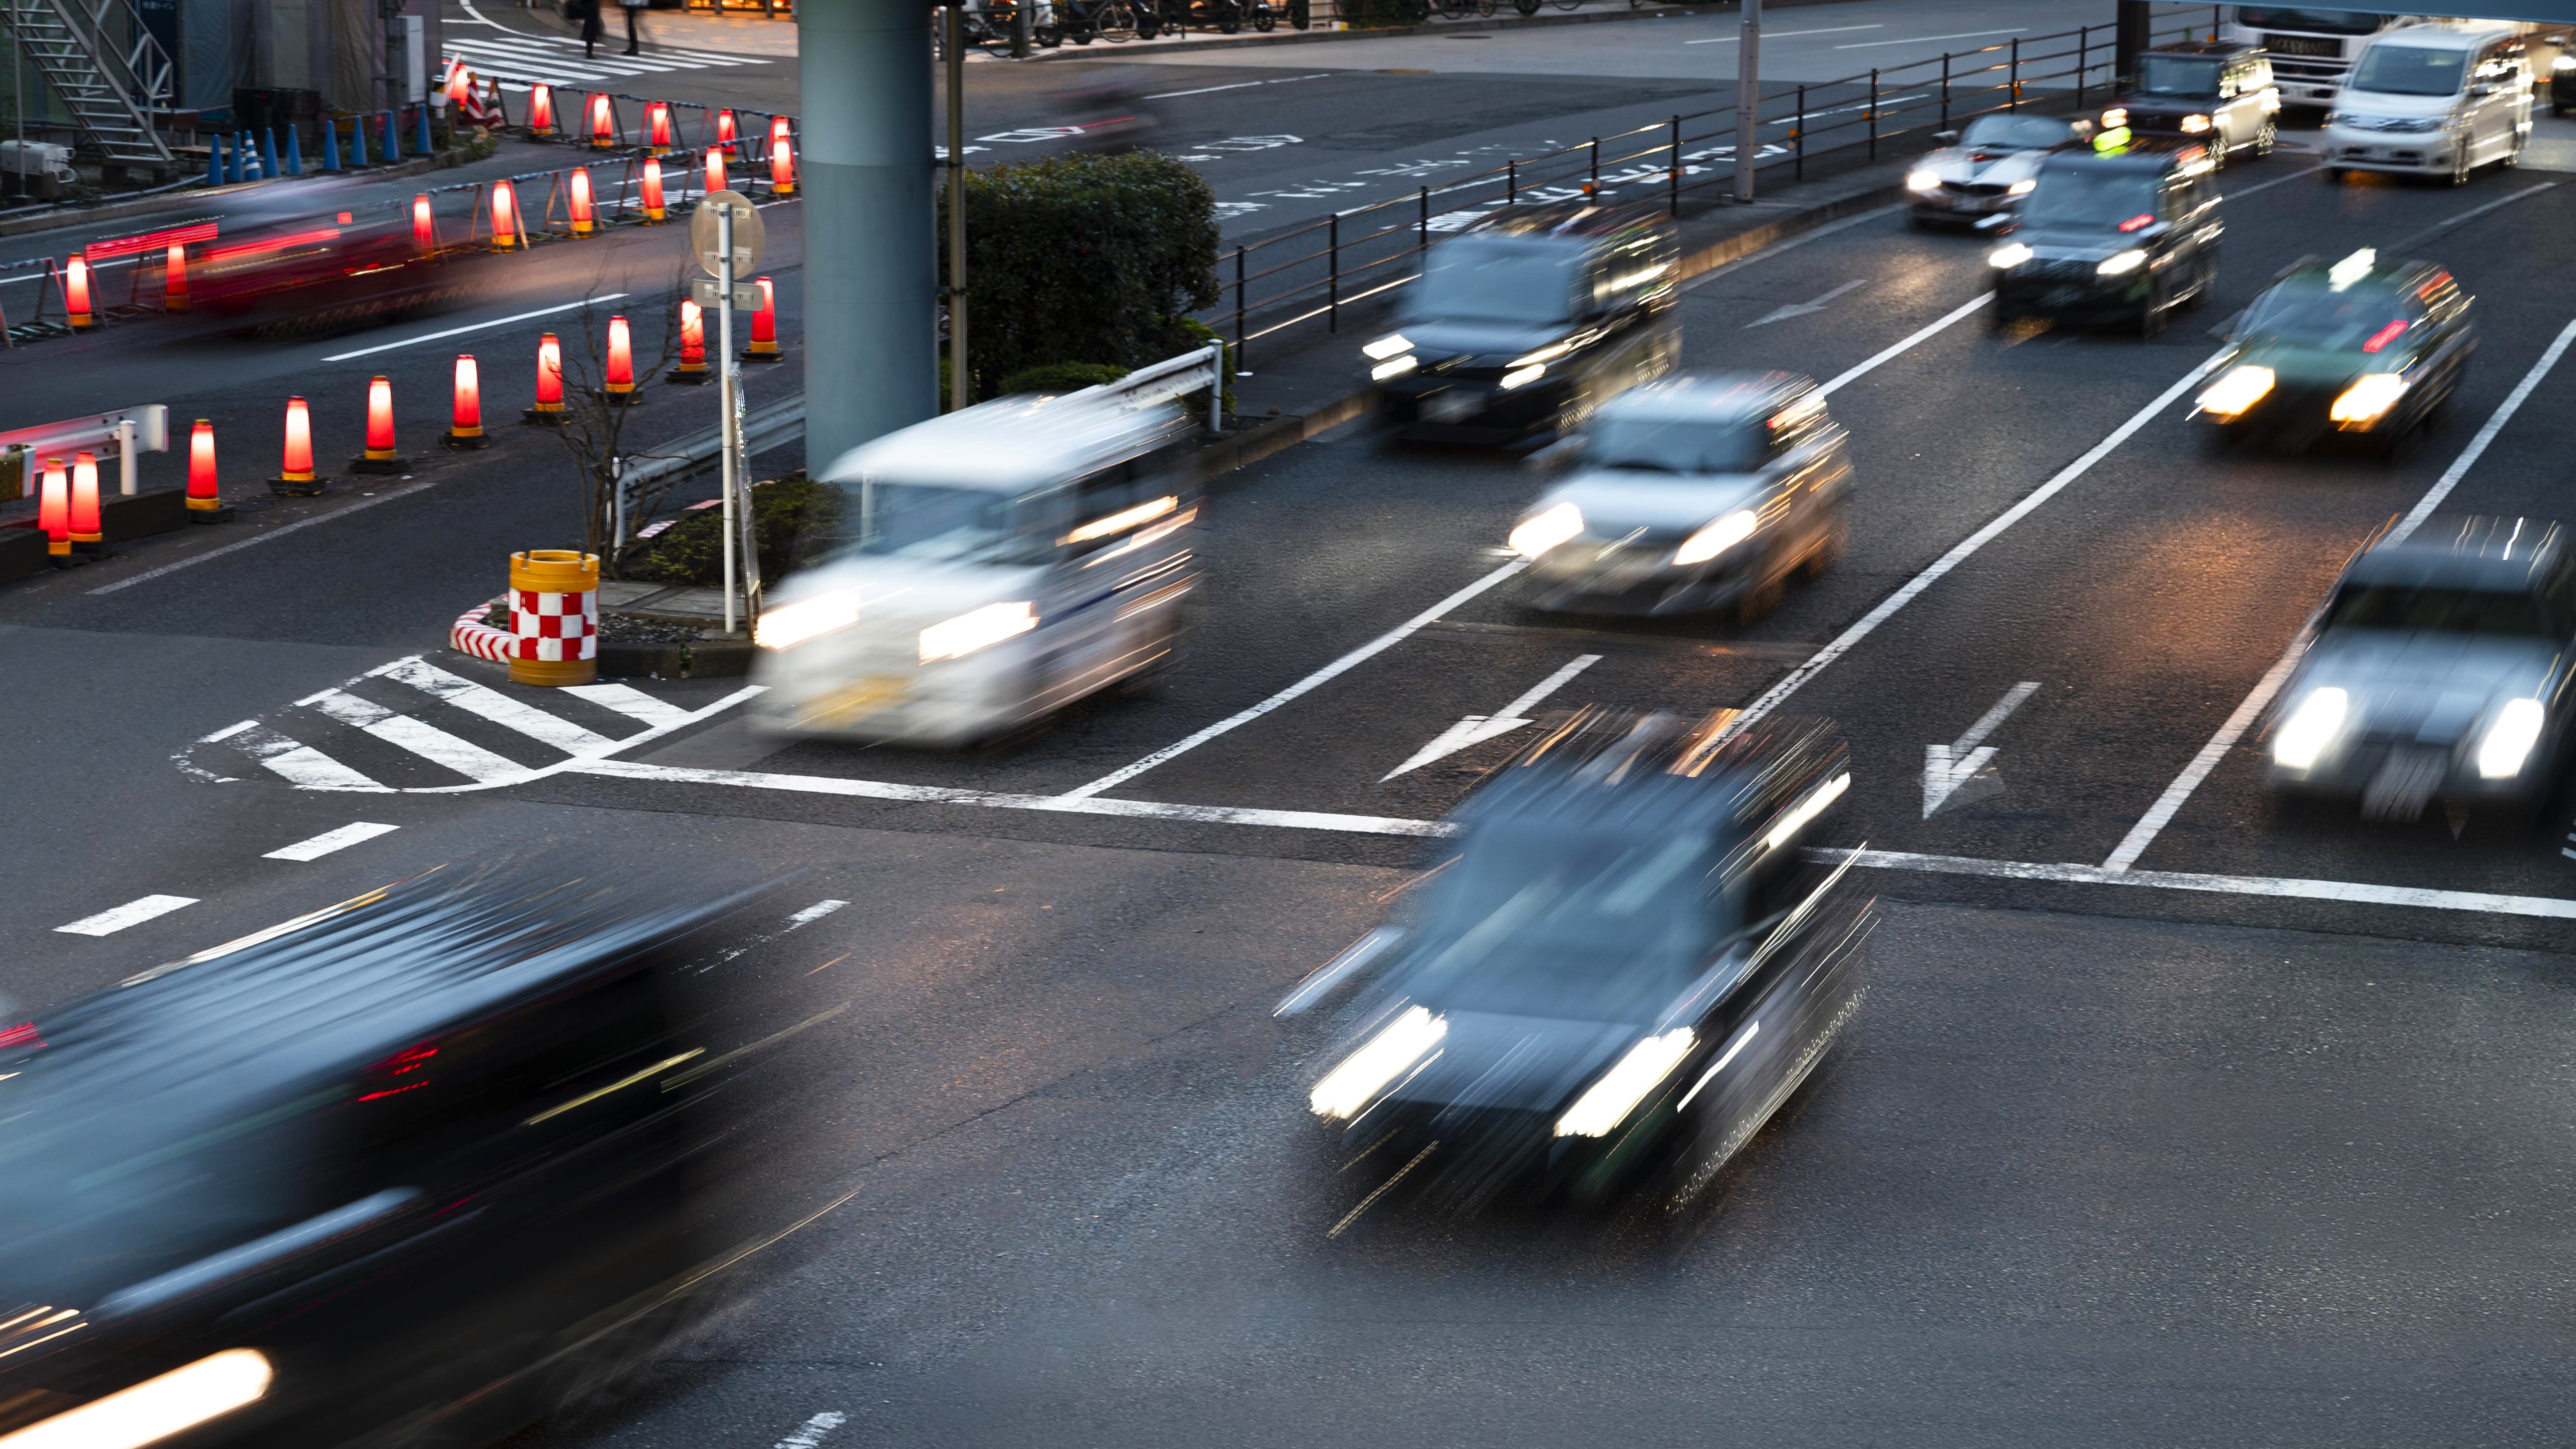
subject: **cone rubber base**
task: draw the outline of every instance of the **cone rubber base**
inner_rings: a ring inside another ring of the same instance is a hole
[[[629,407],[641,405],[645,400],[640,391],[613,392],[603,391],[598,395],[606,405],[613,407]]]
[[[491,438],[480,432],[470,435],[461,435],[451,432],[442,436],[441,445],[452,450],[476,450],[491,447]]]
[[[714,375],[712,369],[702,367],[692,370],[676,367],[665,376],[664,381],[669,384],[678,385],[702,385],[712,380]]]
[[[566,425],[568,415],[561,408],[544,410],[531,408],[522,411],[523,422],[533,425],[549,427],[562,427]]]
[[[739,357],[741,362],[751,364],[771,364],[780,363],[785,360],[782,352],[762,352],[758,353],[746,351]]]
[[[312,479],[292,480],[276,476],[266,480],[273,494],[286,497],[305,497],[322,495],[331,480],[327,477],[318,475]]]
[[[188,521],[194,524],[215,524],[231,521],[235,512],[230,506],[219,505],[211,508],[203,508],[191,507],[187,509]]]
[[[401,457],[378,459],[361,456],[352,459],[349,465],[353,473],[376,475],[399,475],[409,472],[411,468],[411,460]]]

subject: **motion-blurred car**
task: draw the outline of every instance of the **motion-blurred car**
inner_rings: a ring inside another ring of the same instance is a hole
[[[2321,139],[2326,182],[2339,184],[2351,170],[2443,176],[2453,185],[2465,184],[2475,169],[2489,163],[2515,165],[2531,135],[2532,83],[2523,39],[2514,26],[2499,21],[2401,26],[2373,38],[2347,74],[2324,121]]]
[[[1995,278],[1994,325],[2003,326],[2028,315],[2073,322],[2127,322],[2147,336],[2160,332],[2173,309],[2205,303],[2215,282],[2223,226],[2211,162],[2204,148],[2137,145],[2086,154],[2055,154],[2042,162],[2033,189],[2019,207],[2020,230],[1989,256]]]
[[[722,906],[624,905],[592,879],[469,885],[434,876],[162,968],[0,1031],[0,1444],[29,1446],[475,1444],[509,1431],[645,1354],[671,1327],[717,1252],[690,1164],[711,1138],[710,1039],[678,993]]]
[[[2104,118],[2106,126],[2123,125],[2135,136],[2167,138],[2206,146],[2213,165],[2223,167],[2236,152],[2248,152],[2257,158],[2270,155],[2275,145],[2280,99],[2266,55],[2262,49],[2220,40],[2169,44],[2137,55],[2137,79],[2125,92],[2122,105]]]
[[[1383,960],[1309,1092],[1312,1111],[1387,1173],[1411,1163],[1463,1202],[1536,1187],[1594,1199],[1655,1175],[1656,1191],[1683,1199],[1698,1190],[1812,1072],[1863,994],[1858,956],[1869,907],[1841,888],[1850,858],[1831,868],[1807,860],[1806,849],[1827,839],[1851,777],[1843,743],[1815,723],[1772,720],[1731,735],[1732,710],[1701,717],[1576,710],[1455,814],[1465,831],[1458,858],[1435,879],[1418,920],[1375,931],[1280,1005],[1290,1015],[1361,979],[1350,958]]]
[[[2411,821],[2435,798],[2464,806],[2498,803],[2534,810],[2550,799],[2563,770],[2569,737],[2570,679],[2576,676],[2576,560],[2559,525],[2531,519],[2435,515],[2410,534],[2385,533],[2354,556],[2308,631],[2301,659],[2279,696],[2267,748],[2267,783],[2282,793],[2359,796],[2365,817]]]
[[[1845,431],[1832,421],[1812,378],[1786,373],[1673,377],[1639,387],[1601,406],[1578,439],[1583,466],[1528,508],[1509,536],[1510,546],[1529,559],[1537,606],[1553,610],[1661,615],[1733,609],[1747,622],[1770,610],[1795,571],[1819,574],[1844,551],[1852,473]]]
[[[2092,121],[2018,113],[1979,116],[1962,132],[1936,132],[1940,147],[1921,158],[1905,179],[1915,224],[1925,226],[1973,222],[2010,208],[2033,187],[2032,178],[2041,159],[2053,151],[2085,144],[2094,132]]]
[[[1427,441],[1508,442],[1533,433],[1570,433],[1602,400],[1671,369],[1678,357],[1678,335],[1669,315],[1677,284],[1678,236],[1662,209],[1593,200],[1506,207],[1431,249],[1421,280],[1407,291],[1398,331],[1369,342],[1362,349],[1386,410],[1410,437]]]
[[[2374,251],[2365,249],[2330,264],[2312,257],[2295,264],[2250,306],[2197,401],[2194,416],[2209,426],[2211,440],[2222,447],[2254,437],[2285,446],[2304,446],[2329,430],[2365,435],[2390,452],[2400,451],[2419,435],[2456,391],[2478,342],[2469,298],[2446,269],[2424,260],[2380,264]]]
[[[955,747],[1002,735],[1098,690],[1150,681],[1173,665],[1185,626],[1184,604],[1194,585],[1191,538],[1200,492],[1180,452],[1196,426],[1176,404],[1130,407],[1124,398],[1075,394],[1007,397],[925,421],[849,451],[819,476],[841,490],[844,537],[834,553],[785,582],[757,622],[754,679],[767,687],[754,706],[757,725],[781,733]]]
[[[476,293],[495,258],[477,249],[427,250],[418,245],[408,213],[379,197],[362,197],[335,183],[323,183],[319,191],[288,190],[222,217],[218,236],[196,248],[189,269],[190,316],[194,325],[269,335],[303,335],[356,329],[467,300]]]

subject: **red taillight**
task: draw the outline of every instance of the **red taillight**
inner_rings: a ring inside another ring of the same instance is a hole
[[[368,1068],[367,1082],[375,1089],[363,1092],[355,1098],[355,1102],[365,1102],[392,1096],[429,1085],[428,1079],[421,1074],[438,1049],[433,1045],[422,1045],[399,1052]]]
[[[2118,224],[2118,230],[2124,233],[2134,232],[2153,223],[2155,219],[2152,214],[2140,214]]]
[[[45,1045],[34,1022],[27,1022],[0,1028],[0,1050],[24,1048],[40,1048]]]
[[[2391,322],[2377,332],[2364,343],[2361,350],[2366,353],[2378,353],[2387,344],[2396,338],[2408,328],[2410,322],[2404,318]]]

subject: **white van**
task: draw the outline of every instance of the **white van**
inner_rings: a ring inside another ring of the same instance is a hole
[[[2326,179],[2339,183],[2351,169],[2440,176],[2461,185],[2477,167],[2490,163],[2515,164],[2531,131],[2532,84],[2519,27],[2492,23],[2426,23],[2395,28],[2371,39],[2349,71],[2326,118],[2321,138]]]
[[[755,724],[768,732],[955,747],[999,735],[1102,688],[1159,672],[1173,661],[1194,576],[1190,540],[1200,496],[1183,451],[1196,426],[1178,405],[1078,394],[1000,398],[915,425],[851,450],[818,476],[843,491],[843,536],[835,553],[780,585],[755,627],[754,681],[767,687],[751,707]]]

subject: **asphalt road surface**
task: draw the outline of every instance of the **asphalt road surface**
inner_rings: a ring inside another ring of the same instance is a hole
[[[509,688],[436,642],[564,498],[560,462],[513,445],[338,521],[144,578],[220,543],[184,539],[0,593],[0,674],[16,756],[0,993],[37,1007],[450,860],[518,847],[569,851],[611,870],[696,864],[725,879],[799,872],[818,914],[772,953],[819,1004],[841,1066],[775,1112],[804,1146],[776,1169],[782,1206],[850,1199],[801,1233],[761,1292],[629,1398],[523,1435],[534,1446],[1425,1444],[2522,1444],[2562,1440],[2576,1340],[2557,1286],[2570,1265],[2570,822],[2442,816],[2402,826],[2268,803],[2243,745],[2213,750],[2359,538],[2439,489],[2449,510],[2567,518],[2562,438],[2576,363],[2541,364],[2572,324],[2576,172],[2489,171],[2467,188],[2324,182],[2292,150],[2222,173],[2228,231],[2218,296],[2155,340],[1987,322],[1983,245],[1876,212],[1701,278],[1680,306],[1686,367],[1795,369],[1829,381],[1860,472],[1849,555],[1756,626],[1575,622],[1531,614],[1497,546],[1537,481],[1509,457],[1399,447],[1359,422],[1226,479],[1208,528],[1203,620],[1183,669],[1156,697],[1086,703],[1049,728],[967,755],[768,742],[739,725],[740,681],[647,682],[587,697]],[[1552,700],[1701,710],[1775,697],[1845,728],[1885,921],[1870,946],[1874,990],[1839,1054],[1683,1222],[1525,1211],[1466,1221],[1366,1203],[1384,1165],[1332,1158],[1306,1118],[1300,1073],[1316,1029],[1268,1015],[1283,990],[1381,918],[1439,848],[1419,833],[1514,749],[1511,735],[1384,778],[1465,715],[1488,714],[1581,655],[1599,656]],[[2178,402],[2223,321],[2296,257],[2366,246],[2441,260],[2475,293],[2483,343],[2453,413],[2411,461],[2204,454]],[[136,328],[0,358],[14,386],[100,386],[108,363],[243,409],[307,374],[351,395],[369,367],[319,349],[217,352],[194,384]],[[1994,774],[1926,813],[1924,760],[2024,682],[2038,686],[1993,732]],[[272,853],[357,823],[397,827],[303,860]],[[382,355],[443,379],[444,343]],[[434,731],[353,724],[349,697]],[[104,935],[60,929],[132,905]]]

